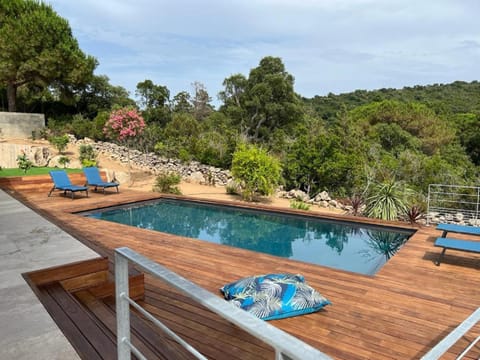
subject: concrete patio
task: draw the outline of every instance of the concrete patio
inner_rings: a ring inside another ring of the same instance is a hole
[[[0,359],[75,359],[79,359],[77,354],[23,278],[22,273],[72,262],[99,257],[96,253],[0,189],[0,324]]]

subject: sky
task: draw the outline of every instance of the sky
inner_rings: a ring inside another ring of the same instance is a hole
[[[214,103],[218,104],[217,95],[225,78],[238,73],[246,75],[266,56],[280,57],[289,73],[295,77],[295,91],[305,97],[349,92],[359,89],[401,88],[409,86],[480,80],[480,1],[476,0],[177,0],[47,0],[61,17],[67,19],[82,50],[100,61],[95,74],[108,76],[112,85],[123,86],[134,96],[137,83],[149,79],[158,85],[167,86],[172,97],[180,91],[193,92],[192,83],[197,81],[204,84]]]

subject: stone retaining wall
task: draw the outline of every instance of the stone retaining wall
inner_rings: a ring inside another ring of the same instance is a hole
[[[156,175],[162,172],[174,172],[179,173],[183,180],[204,184],[225,186],[231,178],[230,171],[202,164],[195,161],[185,163],[177,159],[170,159],[159,156],[154,153],[145,154],[137,150],[130,150],[130,159],[132,166],[138,169],[151,172]],[[102,154],[122,163],[128,164],[127,148],[113,143],[105,142],[94,142],[88,139],[78,140],[70,139],[77,144],[88,144],[92,146],[96,152]]]

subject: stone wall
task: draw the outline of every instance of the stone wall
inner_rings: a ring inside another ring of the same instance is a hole
[[[32,135],[32,131],[36,131],[38,133],[41,129],[45,127],[45,118],[43,114],[18,113],[10,112],[0,112],[0,138],[9,139],[21,139],[30,138]]]
[[[130,150],[130,159],[132,166],[138,169],[151,172],[156,175],[162,172],[176,172],[185,180],[194,183],[225,186],[231,177],[230,172],[216,167],[205,165],[195,161],[188,162],[184,162],[177,159],[171,159],[162,157],[152,153],[145,154],[137,150]],[[71,142],[78,144],[90,144],[96,152],[102,154],[122,163],[126,165],[128,161],[127,152],[127,148],[113,143],[105,142],[94,142],[88,139],[78,140],[71,136]]]
[[[29,159],[33,162],[35,166],[47,166],[51,154],[48,146],[38,145],[15,144],[13,143],[4,143],[0,142],[0,167],[5,168],[18,168],[17,157],[23,153],[25,153]]]

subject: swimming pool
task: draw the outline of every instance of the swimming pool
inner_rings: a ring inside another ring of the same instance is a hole
[[[179,200],[163,199],[84,213],[83,215],[94,218],[211,242],[260,252],[291,259],[369,275],[375,274],[398,250],[414,232],[410,230],[387,228],[362,224],[327,220],[311,217],[209,204]]]

